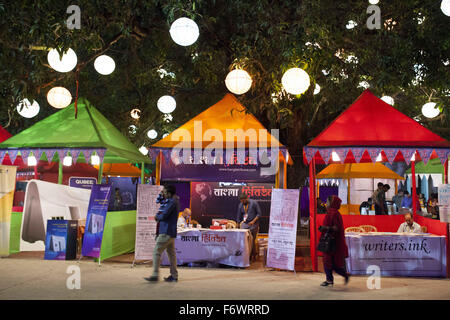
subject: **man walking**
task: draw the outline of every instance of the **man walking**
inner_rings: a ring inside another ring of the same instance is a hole
[[[155,282],[159,280],[159,271],[161,256],[164,250],[166,250],[170,261],[170,276],[163,279],[168,282],[177,282],[178,278],[176,253],[175,250],[175,239],[177,235],[177,222],[179,210],[179,205],[178,196],[176,196],[176,188],[172,185],[166,185],[162,192],[163,199],[157,202],[161,203],[160,208],[155,218],[158,223],[156,243],[153,254],[153,272],[152,276],[144,279],[151,282]]]

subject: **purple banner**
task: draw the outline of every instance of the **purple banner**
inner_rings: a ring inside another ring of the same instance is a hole
[[[111,190],[111,186],[102,184],[96,184],[91,187],[92,189],[87,214],[85,232],[83,239],[82,256],[89,256],[99,258],[101,248],[103,233]]]
[[[360,234],[346,235],[346,240],[349,251],[349,257],[347,260],[347,269],[352,274],[367,274],[369,265],[379,267],[381,276],[411,276],[446,277],[446,245],[444,236],[433,236],[425,234],[393,234],[380,233],[379,235],[371,234]]]
[[[72,187],[87,189],[91,189],[93,185],[97,183],[97,179],[96,178],[88,177],[70,177],[69,180],[69,186]]]

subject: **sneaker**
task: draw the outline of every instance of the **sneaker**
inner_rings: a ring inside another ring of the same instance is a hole
[[[319,286],[333,286],[333,283],[331,282],[325,281]]]
[[[150,282],[157,282],[159,280],[157,276],[153,276],[144,278],[146,280]]]
[[[164,277],[164,281],[169,282],[177,282],[178,280],[178,279],[173,277],[170,275],[169,277],[165,278]]]

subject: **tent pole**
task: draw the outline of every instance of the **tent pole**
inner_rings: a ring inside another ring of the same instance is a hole
[[[103,169],[103,161],[101,161],[99,166],[98,179],[97,184],[101,184],[102,183]]]
[[[146,163],[142,162],[141,167],[141,184],[144,184],[144,174],[145,164]]]
[[[287,161],[285,158],[284,165],[284,177],[283,182],[284,180],[284,184],[283,188],[286,189],[287,187]]]
[[[411,189],[412,197],[412,202],[413,214],[413,218],[414,220],[417,210],[417,200],[416,185],[415,166],[415,161],[411,161],[411,165],[412,183],[412,191]]]
[[[155,178],[156,182],[155,180],[156,185],[160,185],[161,169],[162,152],[160,151],[156,159]]]
[[[347,190],[347,200],[348,214],[350,214],[350,201],[351,203],[350,198],[350,178],[347,178],[347,185],[348,183]]]
[[[395,179],[395,195],[397,195],[398,191],[398,181],[399,180]]]
[[[447,158],[444,164],[444,183],[446,184],[450,183],[448,181],[448,173],[449,165],[448,158]]]
[[[310,249],[313,272],[318,272],[318,265],[316,245],[317,230],[316,225],[316,211],[317,207],[315,193],[315,161],[314,156],[309,165],[309,185],[310,193],[309,199],[310,215]]]
[[[63,162],[62,164],[61,159],[59,159],[59,163],[58,176],[58,184],[62,184],[63,178]]]

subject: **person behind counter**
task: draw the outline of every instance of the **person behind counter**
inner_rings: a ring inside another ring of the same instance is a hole
[[[191,225],[191,211],[189,208],[185,208],[179,217],[177,223],[177,227],[187,227],[190,223]]]
[[[417,223],[413,221],[412,213],[408,212],[404,215],[405,219],[405,222],[400,225],[398,230],[397,233],[422,233],[421,226]]]
[[[261,210],[258,203],[255,200],[249,199],[247,194],[241,193],[239,197],[240,203],[238,207],[237,218],[237,222],[240,227],[244,229],[249,229],[253,237],[251,252],[251,257],[255,256],[254,240],[256,239],[259,228],[259,219],[261,215]]]
[[[370,210],[372,206],[372,198],[368,198],[368,200],[367,201],[363,201],[360,206],[359,209],[360,214],[362,214],[363,209],[365,209],[365,214],[367,215]]]

